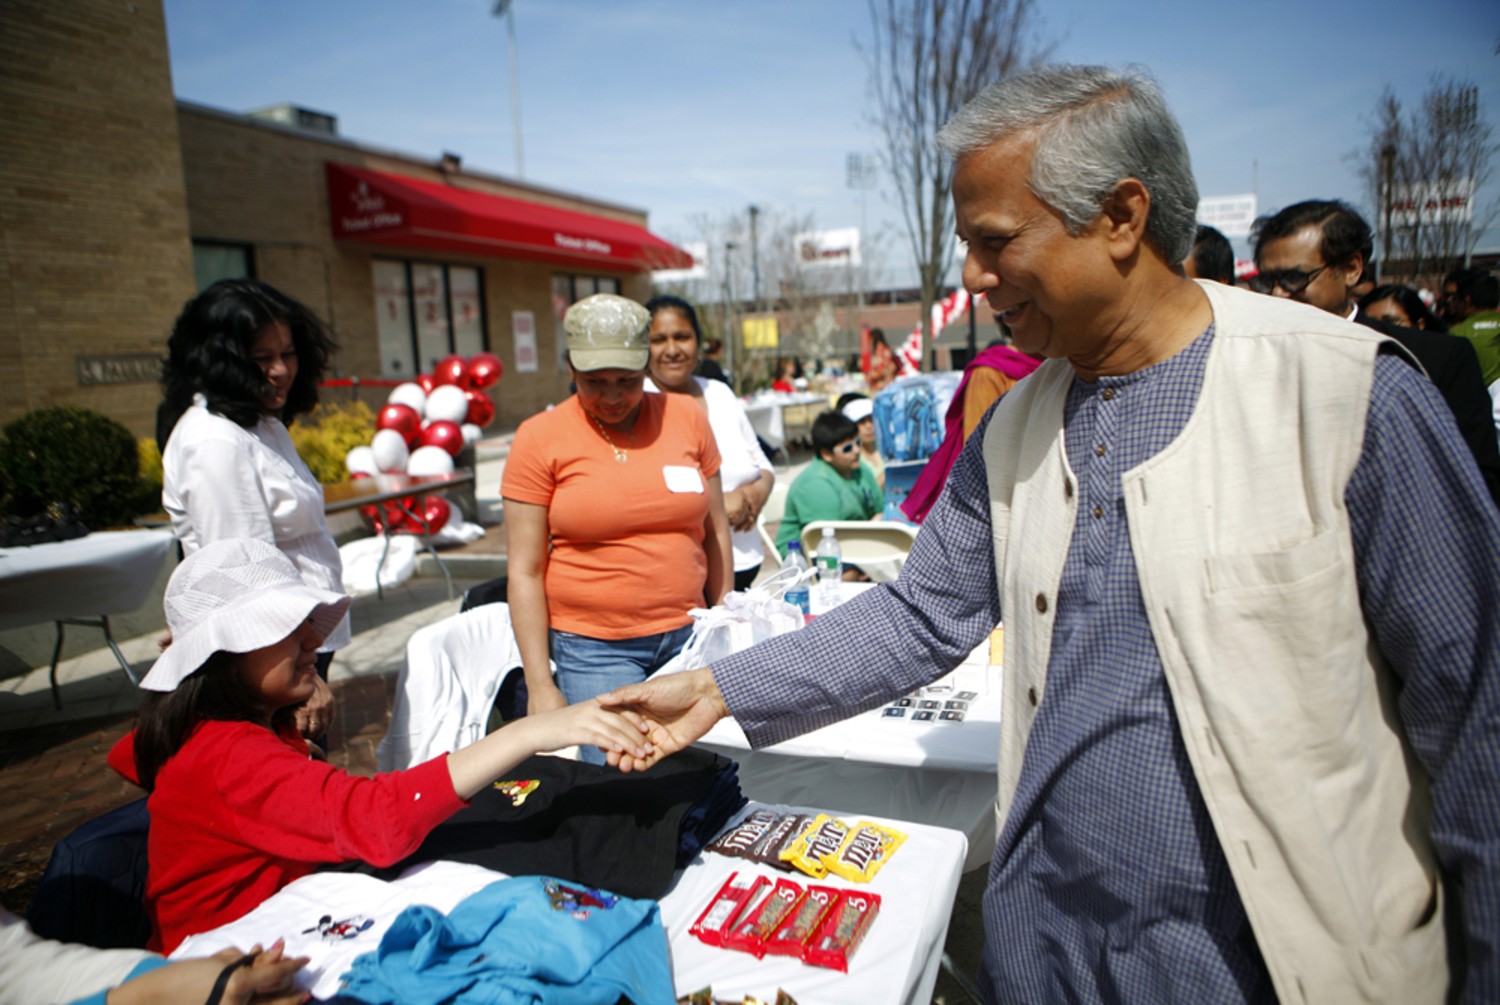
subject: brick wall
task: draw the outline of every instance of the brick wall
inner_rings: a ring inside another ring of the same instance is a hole
[[[151,434],[160,389],[155,382],[79,386],[77,356],[164,354],[168,323],[193,290],[187,210],[161,0],[0,0],[0,231],[0,423],[40,407],[65,404],[88,406],[125,423],[138,437]]]

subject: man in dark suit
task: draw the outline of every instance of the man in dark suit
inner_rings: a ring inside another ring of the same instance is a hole
[[[1259,274],[1249,282],[1257,292],[1288,297],[1378,330],[1402,345],[1417,361],[1446,400],[1483,476],[1492,497],[1500,504],[1500,456],[1490,400],[1473,347],[1466,339],[1389,324],[1356,311],[1353,294],[1373,248],[1372,231],[1360,215],[1348,204],[1335,200],[1310,200],[1285,208],[1260,226],[1256,236],[1255,258]]]

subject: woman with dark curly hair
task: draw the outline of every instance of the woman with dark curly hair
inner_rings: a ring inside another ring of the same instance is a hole
[[[285,425],[317,404],[319,382],[336,347],[313,312],[265,283],[245,278],[217,282],[187,303],[174,325],[163,370],[164,401],[158,414],[158,438],[163,444],[163,504],[186,554],[225,538],[255,538],[272,544],[289,557],[308,586],[341,592],[342,566],[339,551],[325,521],[322,488],[296,452]],[[310,739],[320,738],[330,722],[331,694],[324,682],[333,652],[350,641],[347,616],[328,635],[319,654],[317,693],[297,715],[298,729]]]

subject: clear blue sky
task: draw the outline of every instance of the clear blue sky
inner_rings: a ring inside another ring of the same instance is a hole
[[[653,230],[675,241],[694,240],[693,218],[727,213],[754,204],[791,213],[812,213],[820,228],[858,225],[859,201],[845,186],[846,154],[878,151],[878,137],[867,119],[866,68],[853,40],[870,36],[868,8],[859,0],[772,0],[727,4],[688,0],[515,0],[526,180],[648,210]],[[1385,84],[1415,104],[1436,71],[1468,79],[1479,86],[1482,113],[1500,135],[1500,4],[1490,0],[1261,2],[1043,0],[1037,30],[1061,61],[1144,65],[1157,77],[1184,127],[1203,196],[1257,192],[1261,213],[1313,196],[1365,201],[1348,154],[1365,143],[1366,123]],[[287,101],[334,114],[347,138],[434,159],[444,149],[462,154],[466,166],[506,176],[515,172],[505,21],[490,16],[491,0],[269,0],[232,4],[217,0],[165,0],[175,91],[181,98],[237,112]],[[887,227],[889,261],[899,266],[904,245],[893,195],[885,185],[867,201],[870,230]],[[1490,183],[1480,206],[1500,198],[1500,182]],[[1492,230],[1480,246],[1500,246],[1500,231]]]

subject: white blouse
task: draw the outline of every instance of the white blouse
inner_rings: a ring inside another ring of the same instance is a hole
[[[163,505],[187,554],[209,542],[229,538],[254,538],[272,543],[292,561],[305,584],[343,594],[341,555],[326,523],[322,488],[296,452],[284,424],[267,414],[250,430],[209,411],[201,394],[176,423],[163,453]],[[348,644],[351,637],[348,614],[325,640],[321,651],[333,651]]]
[[[743,405],[729,386],[715,379],[694,377],[704,394],[707,416],[721,456],[720,478],[722,490],[726,493],[755,481],[762,471],[774,473],[774,469],[761,448]],[[733,566],[736,572],[759,567],[766,557],[756,530],[732,531]],[[658,386],[648,376],[645,386],[647,391],[660,393]]]

